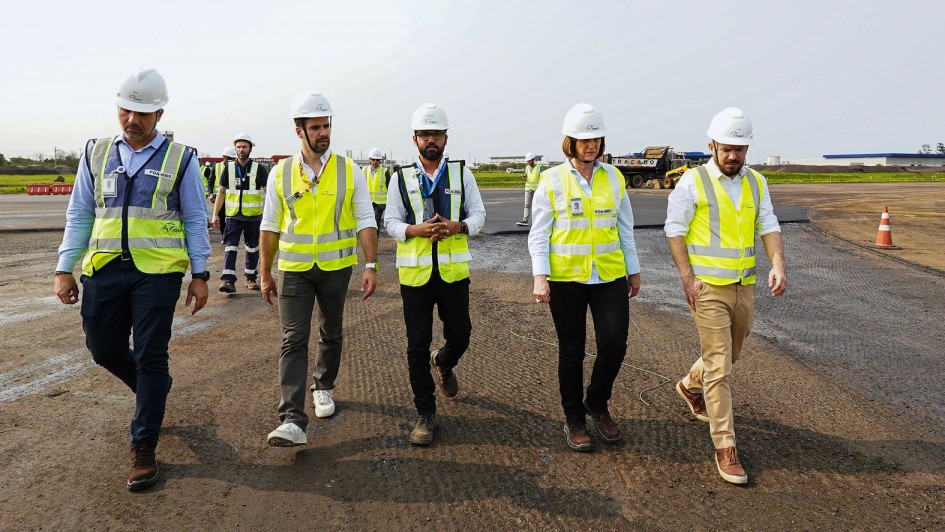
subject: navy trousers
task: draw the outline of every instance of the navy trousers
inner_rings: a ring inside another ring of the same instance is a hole
[[[173,316],[182,286],[182,274],[146,274],[139,271],[131,260],[113,259],[93,276],[81,276],[83,290],[81,312],[87,345],[95,362],[123,381],[136,394],[136,408],[131,424],[131,443],[157,444],[163,420],[170,383],[168,345],[171,335]]]

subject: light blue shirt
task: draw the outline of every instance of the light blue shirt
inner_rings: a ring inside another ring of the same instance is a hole
[[[549,248],[555,210],[548,197],[547,179],[541,179],[536,190],[532,204],[532,224],[528,239],[528,246],[532,261],[533,275],[551,275]],[[633,232],[634,222],[632,210],[628,195],[624,192],[620,204],[617,219],[617,226],[620,245],[624,258],[627,275],[641,273]],[[590,183],[574,168],[570,161],[565,161],[566,166],[571,170],[571,174],[586,196],[591,198],[593,175]],[[592,263],[590,278],[582,284],[599,284],[603,282],[600,278],[596,267],[596,263]],[[602,167],[600,161],[595,161],[593,173]]]
[[[95,217],[94,189],[91,174],[86,163],[87,154],[83,153],[66,213],[66,223],[63,241],[59,248],[59,259],[56,271],[72,271],[87,250]],[[207,272],[207,262],[211,252],[207,223],[206,196],[196,157],[192,157],[185,170],[180,185],[180,201],[187,253],[190,259],[192,272]],[[162,144],[164,137],[159,133],[144,148],[134,151],[119,134],[115,139],[120,159],[128,174],[133,174],[142,168],[151,156]]]

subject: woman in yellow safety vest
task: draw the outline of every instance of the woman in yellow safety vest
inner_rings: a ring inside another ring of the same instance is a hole
[[[580,102],[565,115],[562,131],[565,136],[561,147],[567,161],[542,173],[532,204],[532,225],[528,241],[534,278],[533,296],[536,302],[549,304],[559,343],[559,389],[566,420],[564,426],[568,446],[577,451],[589,451],[594,448],[585,423],[589,414],[603,442],[612,443],[621,440],[621,432],[607,409],[614,383],[626,353],[629,322],[629,299],[636,296],[640,287],[640,270],[633,235],[633,216],[624,177],[615,167],[597,161],[604,152],[605,125],[601,113],[592,105]],[[584,394],[583,362],[585,357],[586,316],[589,307],[592,315],[597,343],[597,353],[589,384]]]

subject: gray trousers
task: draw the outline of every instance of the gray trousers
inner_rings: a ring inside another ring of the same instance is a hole
[[[352,266],[334,271],[323,271],[316,266],[305,272],[282,272],[278,282],[278,300],[283,337],[279,368],[281,399],[278,411],[281,422],[293,422],[305,430],[309,419],[305,411],[305,404],[308,396],[307,379],[310,335],[314,305],[318,304],[319,339],[313,375],[314,381],[311,389],[332,390],[339,370],[343,343],[343,312]]]
[[[532,209],[532,203],[535,192],[535,190],[530,190],[526,189],[526,192],[524,210],[523,221],[528,221],[530,217],[531,207]]]

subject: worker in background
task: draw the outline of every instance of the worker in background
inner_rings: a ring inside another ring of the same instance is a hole
[[[187,147],[167,140],[156,129],[168,100],[165,79],[154,69],[141,71],[127,78],[120,87],[115,101],[122,134],[87,142],[66,213],[66,225],[55,277],[55,294],[64,304],[75,304],[79,299],[79,289],[73,274],[74,265],[84,253],[81,267],[83,288],[81,311],[87,346],[94,361],[116,376],[135,394],[135,412],[130,425],[132,467],[126,484],[129,490],[142,490],[154,484],[158,477],[156,454],[170,383],[168,348],[175,308],[188,264],[192,272],[185,305],[193,305],[192,315],[202,309],[207,300],[207,260],[211,250],[206,227],[205,196],[197,159]]]
[[[229,162],[236,159],[236,152],[233,146],[226,146],[221,153],[222,160],[214,165],[214,169],[215,181],[218,182],[226,167]],[[221,239],[221,244],[226,244],[224,239],[226,227],[226,213],[225,209],[221,209],[218,213],[219,217],[219,227]],[[215,182],[211,203],[213,203],[209,217],[212,222],[217,194],[216,184]]]
[[[259,261],[259,233],[263,210],[263,203],[268,175],[267,168],[249,158],[254,146],[252,137],[245,133],[238,133],[233,140],[237,160],[227,162],[219,179],[219,185],[215,205],[215,211],[212,223],[216,228],[219,224],[219,213],[221,209],[225,210],[228,221],[224,237],[224,264],[219,291],[228,294],[236,293],[236,263],[241,235],[243,238],[245,249],[244,272],[246,289],[259,290],[257,266]]]
[[[536,164],[536,156],[529,151],[525,156],[526,164],[523,177],[525,181],[525,202],[523,219],[515,224],[519,226],[527,226],[529,223],[529,219],[532,207],[533,198],[538,185],[540,175],[543,170],[543,166]]]
[[[752,123],[742,110],[730,106],[714,116],[707,131],[712,159],[706,164],[685,172],[669,196],[665,229],[671,253],[678,270],[688,305],[700,335],[701,353],[686,376],[676,384],[676,390],[695,417],[708,423],[715,450],[715,459],[720,476],[730,483],[745,484],[749,479],[737,453],[729,375],[753,324],[754,316],[754,289],[756,277],[755,242],[759,235],[772,265],[767,279],[771,295],[777,298],[786,292],[787,282],[780,227],[773,210],[765,177],[744,165],[748,149],[753,136]]]
[[[485,210],[475,178],[463,161],[445,161],[444,151],[447,141],[448,120],[445,111],[435,103],[427,103],[416,109],[412,117],[413,141],[420,155],[414,165],[396,168],[396,176],[388,190],[385,224],[387,232],[397,240],[396,263],[398,268],[407,338],[407,359],[410,382],[419,419],[410,436],[411,444],[428,445],[433,441],[436,419],[435,384],[430,372],[432,366],[444,395],[454,398],[460,387],[454,369],[469,346],[472,326],[469,311],[469,260],[468,236],[478,234],[485,222]],[[431,353],[434,305],[443,324],[444,345]]]
[[[384,157],[379,148],[372,148],[369,153],[369,164],[362,169],[371,195],[373,208],[375,216],[375,220],[379,230],[382,225],[387,199],[387,189],[391,177],[386,166],[380,165]]]
[[[588,103],[578,103],[564,117],[562,150],[566,159],[564,163],[544,172],[536,188],[532,212],[534,216],[528,240],[534,278],[533,293],[536,302],[549,304],[558,339],[558,381],[565,421],[563,428],[568,446],[575,451],[592,451],[593,443],[585,423],[588,415],[604,443],[619,442],[623,435],[608,410],[614,383],[626,354],[629,325],[629,302],[640,290],[640,269],[633,232],[634,220],[623,174],[613,166],[597,161],[605,149],[606,126],[599,110]],[[586,394],[584,387],[586,316],[589,307],[593,320],[597,351]]]
[[[342,356],[344,307],[352,270],[358,263],[356,249],[360,243],[366,263],[359,284],[365,301],[376,290],[377,234],[369,192],[363,175],[353,160],[330,151],[333,110],[326,97],[318,93],[304,93],[295,99],[290,111],[301,146],[298,153],[275,164],[270,177],[261,227],[261,264],[262,296],[270,305],[277,296],[283,337],[279,367],[281,399],[278,409],[281,425],[269,433],[267,441],[271,446],[294,446],[307,444],[306,431],[309,419],[305,407],[310,337],[313,308],[318,305],[319,339],[311,388],[316,417],[331,417],[336,411],[333,394]],[[277,250],[279,254],[278,268],[281,272],[278,287],[272,275],[272,263]]]
[[[210,161],[206,161],[200,169],[207,200],[206,205],[208,218],[207,225],[208,228],[212,227],[211,221],[215,196],[215,178],[212,165]]]

